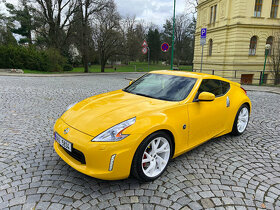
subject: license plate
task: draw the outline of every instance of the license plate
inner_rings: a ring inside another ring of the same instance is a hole
[[[71,152],[72,152],[72,143],[71,143],[64,139],[56,133],[55,134],[55,138],[56,140],[60,145],[61,146],[67,150]]]

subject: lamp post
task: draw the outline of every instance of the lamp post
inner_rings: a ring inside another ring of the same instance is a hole
[[[175,12],[176,0],[174,0],[174,5],[173,20],[173,28],[172,39],[172,43],[171,58],[171,70],[173,70],[173,64],[174,50],[174,40],[175,26]]]
[[[260,85],[264,84],[263,83],[264,76],[266,64],[268,53],[269,55],[269,50],[271,49],[271,45],[270,44],[266,44],[265,49],[265,57],[264,66],[262,74],[261,81]]]

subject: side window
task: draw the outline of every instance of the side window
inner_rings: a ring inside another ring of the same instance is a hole
[[[219,96],[223,94],[222,86],[221,85],[220,80],[208,79],[204,79],[201,84],[198,91],[198,95],[197,96],[202,92],[208,92],[212,93],[216,96]]]
[[[228,82],[222,81],[221,80],[222,90],[223,93],[222,94],[224,95],[228,92],[230,88],[230,84]]]
[[[217,97],[223,96],[224,95],[228,92],[230,88],[230,84],[227,82],[218,80],[210,79],[204,79],[201,84],[198,91],[196,98],[197,98],[200,93],[203,92],[208,92],[212,93]]]

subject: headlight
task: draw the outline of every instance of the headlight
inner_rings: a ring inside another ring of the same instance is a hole
[[[79,102],[76,102],[72,104],[67,107],[65,111],[69,110],[71,108]]]
[[[122,132],[130,126],[134,124],[136,121],[136,117],[135,117],[121,123],[114,126],[105,131],[94,138],[91,140],[94,142],[109,142],[120,141],[127,137],[129,135],[127,134],[122,134]]]
[[[60,117],[68,110],[78,103],[79,102],[76,102],[68,106],[64,112],[62,113]]]

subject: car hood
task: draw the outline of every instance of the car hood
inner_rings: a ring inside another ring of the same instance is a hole
[[[88,98],[78,103],[62,115],[62,120],[70,126],[85,133],[94,137],[98,135],[113,126],[131,118],[136,117],[145,112],[157,110],[157,111],[174,103],[175,102],[171,102],[154,99],[133,94],[125,92],[121,90],[117,90],[109,93],[102,94]]]

